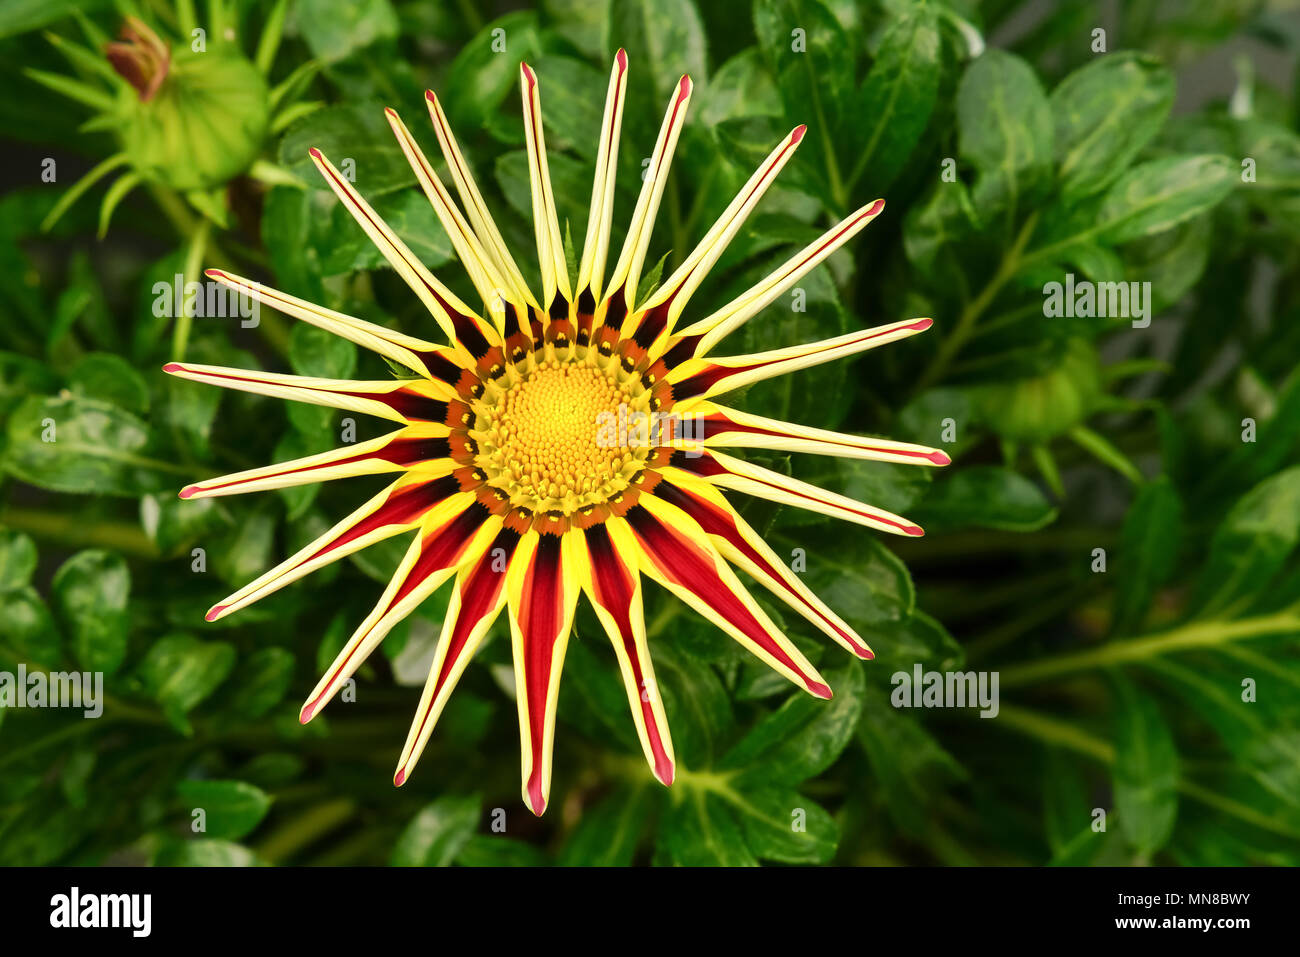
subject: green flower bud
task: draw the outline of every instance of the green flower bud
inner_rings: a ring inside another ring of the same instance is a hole
[[[265,81],[254,65],[235,50],[197,52],[187,49],[172,51],[147,26],[131,17],[123,31],[123,41],[108,45],[107,55],[117,71],[132,85],[125,95],[120,135],[131,165],[146,178],[182,191],[217,188],[248,168],[261,151],[269,124],[269,94]]]
[[[977,392],[977,401],[984,420],[1001,436],[1018,441],[1042,442],[1068,431],[1085,420],[1095,409],[1103,390],[1101,372],[1094,348],[1087,340],[1071,339],[1056,367],[1038,376],[984,386]]]

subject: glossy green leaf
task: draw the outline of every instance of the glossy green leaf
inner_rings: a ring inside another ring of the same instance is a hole
[[[930,492],[910,516],[932,534],[962,527],[975,526],[1011,531],[1032,531],[1047,525],[1056,518],[1057,510],[1036,485],[1016,472],[996,466],[973,466],[956,470],[934,482]]]
[[[99,550],[87,550],[76,554],[63,563],[55,574],[51,585],[53,609],[68,638],[73,656],[85,670],[113,674],[125,660],[129,623],[128,598],[131,588],[131,576],[126,564],[119,555]]]
[[[481,800],[477,795],[463,796],[447,795],[432,802],[421,809],[405,828],[395,844],[390,861],[393,866],[447,866],[455,859],[477,828],[481,812]]]
[[[195,811],[202,810],[205,829],[201,832],[211,839],[238,840],[253,831],[268,813],[272,803],[271,797],[259,788],[242,781],[226,780],[191,779],[180,781],[177,786],[178,795],[192,828],[196,820]]]
[[[1172,735],[1156,703],[1149,697],[1126,683],[1119,685],[1116,748],[1113,781],[1118,822],[1129,842],[1142,854],[1149,855],[1161,849],[1170,838],[1178,812],[1178,755]]]

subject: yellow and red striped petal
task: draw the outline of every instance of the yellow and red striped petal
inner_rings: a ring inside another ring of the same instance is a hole
[[[610,303],[610,309],[622,314],[634,308],[637,288],[676,144],[685,121],[693,86],[690,77],[683,75],[680,80],[674,96],[667,109],[620,255],[608,284],[608,296],[617,298],[622,292],[622,304]]]
[[[517,701],[521,737],[523,798],[533,813],[540,816],[545,811],[550,789],[555,716],[561,672],[579,588],[573,569],[572,549],[582,544],[575,531],[561,536],[530,531],[523,537],[507,578]]]
[[[217,620],[256,601],[315,570],[377,542],[417,527],[426,520],[435,521],[465,509],[473,500],[472,493],[459,491],[460,483],[450,473],[432,481],[427,476],[408,473],[291,557],[212,607],[205,616],[208,621]]]
[[[355,476],[405,470],[419,463],[448,458],[451,452],[447,427],[429,424],[404,428],[375,439],[265,467],[242,471],[192,484],[182,489],[178,496],[183,499],[215,497],[280,488]]]
[[[942,451],[919,445],[806,427],[708,403],[694,408],[694,427],[698,433],[691,437],[710,448],[760,448],[915,465],[942,466],[950,464],[951,458]]]
[[[520,302],[534,307],[538,305],[508,249],[485,203],[467,163],[461,152],[436,94],[430,90],[425,93],[431,119],[458,195],[483,249],[491,256],[499,271],[522,297]]]
[[[688,400],[718,395],[752,383],[859,353],[924,331],[932,326],[932,320],[925,318],[906,320],[863,330],[827,340],[754,354],[716,359],[691,358],[671,369],[665,380],[672,384],[674,401],[680,404]]]
[[[394,784],[400,786],[405,783],[422,754],[438,720],[465,668],[507,601],[506,585],[507,575],[520,538],[519,534],[507,528],[499,528],[495,537],[475,560],[464,564],[460,568],[442,627],[439,641],[422,696],[394,775]]]
[[[456,397],[456,393],[438,380],[402,380],[376,381],[340,380],[271,373],[171,361],[163,366],[163,371],[181,378],[248,392],[357,412],[401,422],[443,422],[447,414],[447,403]]]
[[[675,759],[667,722],[646,639],[640,578],[636,562],[637,547],[630,527],[621,519],[613,519],[603,524],[594,524],[583,532],[583,548],[577,549],[583,587],[613,645],[625,686],[637,733],[647,760],[656,778],[665,785],[671,785],[675,775]]]
[[[655,495],[680,509],[698,524],[726,560],[739,567],[835,641],[860,658],[869,659],[874,656],[870,648],[854,630],[818,598],[788,567],[749,524],[745,522],[720,492],[706,481],[688,473],[673,470],[656,486]]]
[[[770,153],[692,252],[641,308],[645,312],[634,335],[642,347],[652,352],[654,343],[672,332],[690,298],[725,250],[780,171],[793,155],[806,131],[806,126],[798,126]]]
[[[695,354],[701,356],[706,354],[724,337],[768,305],[803,276],[839,248],[875,218],[884,209],[884,199],[878,199],[856,211],[803,249],[763,280],[711,315],[682,330],[683,338],[701,337]]]
[[[389,263],[423,302],[454,346],[463,346],[477,360],[490,346],[500,345],[499,334],[434,276],[318,149],[313,148],[308,151],[315,164],[337,196]]]
[[[625,50],[618,49],[611,72],[594,175],[587,230],[575,294],[581,303],[583,291],[591,295],[585,307],[592,312],[602,297],[604,273],[609,251],[611,226],[614,202],[618,151],[627,80],[627,58]]]
[[[500,302],[500,308],[493,308],[503,297],[507,300],[521,300],[521,292],[512,288],[510,280],[500,272],[492,258],[482,246],[479,238],[454,204],[449,194],[421,149],[395,111],[387,108],[386,115],[396,137],[424,192],[451,241],[457,255],[484,303],[488,305],[499,332],[504,332],[504,302]]]
[[[454,356],[453,350],[413,337],[399,333],[382,326],[325,308],[247,279],[216,269],[207,269],[205,275],[240,293],[291,316],[323,329],[386,357],[427,378],[433,378],[430,362],[436,360],[444,364]]]
[[[678,508],[653,496],[643,496],[626,517],[638,544],[638,564],[642,571],[660,583],[771,667],[818,698],[831,698],[831,689],[805,656],[786,638],[754,600],[696,522]]]
[[[376,606],[348,640],[300,710],[300,722],[306,724],[325,706],[390,631],[465,563],[474,559],[501,526],[501,519],[491,516],[484,507],[461,502],[456,510],[446,509],[430,514],[421,524],[420,534],[416,536]]]
[[[534,224],[543,290],[542,302],[545,310],[556,309],[554,301],[557,291],[565,304],[564,317],[568,316],[567,304],[574,298],[569,283],[568,270],[547,161],[540,100],[540,90],[535,72],[525,63],[520,63],[525,136],[529,165]]]
[[[734,489],[755,496],[809,510],[893,534],[921,537],[925,532],[914,523],[898,515],[834,493],[717,451],[708,451],[693,457],[680,453],[674,454],[673,465],[676,469],[705,478],[717,486]]]

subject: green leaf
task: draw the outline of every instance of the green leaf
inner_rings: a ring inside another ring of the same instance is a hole
[[[174,485],[179,469],[149,457],[150,435],[145,423],[130,413],[102,401],[69,396],[53,397],[29,396],[13,412],[8,421],[5,447],[0,465],[8,474],[39,487],[65,492],[132,496]]]
[[[564,866],[627,866],[632,863],[639,842],[657,803],[657,795],[646,786],[630,790],[620,789],[591,808],[584,811],[579,823],[566,842],[559,855],[558,863]]]
[[[0,8],[0,38],[12,36],[42,27],[64,18],[75,12],[91,13],[95,8],[106,5],[106,0],[10,0]]]
[[[1055,121],[1055,146],[1061,195],[1068,202],[1102,191],[1116,180],[1142,149],[1159,132],[1174,100],[1174,78],[1154,57],[1128,52],[1118,52],[1098,58],[1067,76],[1052,92],[1049,101]]]
[[[726,61],[713,75],[703,96],[699,101],[697,116],[701,124],[711,127],[730,119],[755,115],[782,116],[784,109],[779,93],[771,77],[766,70],[758,50],[751,46]]]
[[[378,41],[396,38],[400,30],[397,14],[388,0],[297,0],[296,17],[304,41],[315,56],[326,61],[340,60]]]
[[[131,581],[127,565],[119,555],[99,550],[86,550],[73,555],[55,572],[51,587],[55,614],[69,638],[74,658],[86,671],[103,671],[107,675],[114,674],[125,660],[129,624],[128,603]]]
[[[903,169],[925,130],[935,105],[940,73],[940,37],[937,20],[930,7],[922,5],[912,8],[891,23],[881,40],[875,59],[858,95],[852,134],[860,155],[854,166],[855,179],[862,174],[873,194],[882,194]]]
[[[259,788],[245,782],[232,780],[183,780],[177,783],[177,791],[190,821],[194,820],[193,811],[201,809],[204,813],[205,835],[213,839],[238,840],[254,830],[269,811],[272,801],[271,797]]]
[[[650,639],[650,648],[678,763],[685,767],[709,767],[720,752],[734,725],[731,703],[726,691],[713,668],[677,647],[672,639],[679,626],[674,625],[666,640]]]
[[[344,379],[352,378],[356,367],[357,350],[354,344],[323,329],[303,323],[296,323],[292,328],[289,343],[289,360],[294,372],[300,375],[323,378]],[[333,408],[292,401],[287,407],[288,418],[295,428],[308,436],[319,436],[329,432],[337,414]]]
[[[3,632],[0,632],[0,655],[6,662],[16,666],[20,662],[48,667],[53,667],[61,662],[60,637],[52,615],[39,594],[29,586],[0,591],[0,621],[4,622]],[[16,656],[15,660],[9,661],[11,654]]]
[[[1136,850],[1145,855],[1153,854],[1167,843],[1172,833],[1178,810],[1178,756],[1172,735],[1155,702],[1126,682],[1118,683],[1118,716],[1115,765],[1112,772],[1117,815],[1123,833]]]
[[[1182,504],[1176,488],[1166,475],[1140,488],[1125,518],[1115,569],[1118,577],[1112,633],[1127,634],[1139,628],[1157,588],[1168,582],[1175,569],[1182,536]]]
[[[1123,175],[1108,192],[1098,214],[1096,230],[1101,238],[1111,243],[1122,243],[1162,232],[1215,206],[1231,192],[1237,181],[1237,168],[1228,157],[1212,155],[1165,157],[1136,166]]]
[[[214,839],[195,839],[177,842],[168,847],[160,854],[156,864],[165,867],[245,867],[266,865],[248,848],[229,841]]]
[[[246,720],[263,716],[282,700],[288,691],[293,679],[295,660],[293,654],[286,649],[275,647],[257,649],[242,660],[236,670],[232,684],[235,689],[230,701],[230,709]]]
[[[816,177],[822,198],[839,206],[844,200],[844,187],[836,145],[844,143],[843,126],[854,91],[854,49],[840,23],[821,0],[755,0],[754,24],[760,47],[776,78],[776,83],[786,107],[787,122],[809,124],[809,134],[801,149],[811,157],[814,170],[826,170],[826,178]]]
[[[926,834],[930,822],[929,809],[951,784],[964,778],[965,772],[953,757],[928,733],[915,716],[893,707],[886,695],[869,696],[863,710],[858,739],[865,751],[884,798],[890,816],[903,831],[915,838]]]
[[[118,356],[108,353],[91,353],[82,357],[68,375],[68,386],[72,392],[90,399],[97,399],[136,414],[145,414],[149,405],[149,389],[144,379],[130,363]]]
[[[20,532],[0,528],[0,592],[23,587],[29,583],[37,565],[37,553],[35,544],[30,537]]]
[[[668,807],[661,823],[655,858],[676,866],[757,866],[757,861],[747,847],[744,835],[724,800],[717,795],[699,789],[681,788],[683,797]]]
[[[781,541],[806,548],[808,568],[802,575],[808,586],[853,627],[860,632],[874,624],[883,625],[902,621],[911,615],[915,607],[915,591],[908,569],[897,556],[876,539],[853,530],[845,530],[843,534],[801,542],[788,536],[782,536]]]
[[[758,858],[786,863],[820,864],[828,862],[834,855],[839,841],[839,830],[835,821],[825,809],[807,797],[792,790],[769,787],[745,792],[729,801],[744,833],[749,850]]]
[[[1037,485],[1012,470],[996,466],[973,466],[955,471],[933,483],[931,491],[913,512],[912,517],[930,533],[971,526],[1023,532],[1037,530],[1052,522],[1058,513]]]
[[[432,802],[419,811],[399,836],[390,858],[390,864],[394,866],[447,866],[455,859],[477,828],[481,813],[481,799],[476,795],[465,796],[447,795]]]
[[[959,152],[979,173],[972,196],[974,205],[986,223],[996,215],[1012,220],[1016,212],[1030,208],[1040,197],[1050,175],[1053,149],[1053,125],[1051,109],[1033,70],[1017,56],[991,48],[971,64],[959,83],[956,102]]]
[[[161,638],[150,648],[136,669],[136,676],[144,692],[159,704],[173,726],[184,734],[192,733],[187,714],[214,692],[230,673],[235,664],[236,654],[234,647],[226,642],[204,641],[184,633],[172,633]]]
[[[681,76],[688,73],[697,87],[704,88],[707,77],[707,41],[700,15],[693,0],[609,0],[607,33],[610,50],[624,45],[632,75],[641,78],[640,82],[629,82],[627,89],[628,107],[625,114],[623,139],[625,151],[634,144],[647,157],[652,148],[654,134]]]
[[[828,702],[802,693],[793,694],[781,707],[758,722],[718,763],[719,770],[736,770],[735,785],[738,789],[760,786],[767,782],[778,781],[791,786],[821,772],[836,760],[853,735],[866,693],[861,667],[855,664],[825,676],[835,695]]]
[[[456,865],[471,867],[516,867],[527,866],[534,867],[547,866],[550,862],[544,853],[531,844],[497,835],[483,835],[475,834],[464,844],[455,860]]]
[[[1209,555],[1196,593],[1201,597],[1200,611],[1204,616],[1221,610],[1235,602],[1257,596],[1300,542],[1300,466],[1294,466],[1259,483],[1235,504],[1216,530],[1209,546]]]
[[[386,121],[383,104],[376,102],[352,102],[322,108],[307,115],[289,127],[280,143],[279,163],[304,183],[319,184],[323,181],[308,152],[310,148],[318,148],[346,177],[353,166],[356,190],[369,200],[381,194],[414,185],[415,175]],[[300,192],[289,187],[277,187],[281,190]]]
[[[469,131],[486,128],[491,117],[511,92],[518,96],[520,61],[536,61],[541,51],[537,13],[530,11],[517,11],[487,23],[460,51],[453,62],[444,85],[446,96],[440,98],[452,124],[462,138]]]

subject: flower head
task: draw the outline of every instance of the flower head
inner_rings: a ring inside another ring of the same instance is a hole
[[[778,144],[694,250],[643,304],[634,301],[668,170],[693,90],[683,76],[668,107],[621,252],[606,277],[627,57],[620,49],[611,72],[584,249],[572,284],[547,169],[538,78],[521,63],[524,115],[541,283],[540,295],[526,283],[490,215],[434,93],[427,104],[460,207],[394,111],[387,118],[482,301],[482,313],[460,300],[423,265],[319,150],[311,155],[334,192],[431,313],[449,343],[444,346],[335,312],[218,270],[207,275],[287,314],[337,334],[411,370],[415,377],[386,381],[330,380],[176,363],[165,370],[188,379],[380,416],[399,425],[386,436],[314,456],[206,481],[183,489],[181,498],[224,495],[364,474],[396,473],[393,483],[311,544],[208,611],[209,621],[232,613],[328,563],[401,532],[417,533],[377,606],[351,637],[301,709],[303,723],[317,715],[396,623],[449,579],[453,589],[430,675],[394,775],[398,786],[408,778],[467,663],[503,610],[510,624],[521,740],[524,800],[539,815],[547,803],[559,678],[579,591],[585,593],[614,646],[641,744],[655,776],[666,785],[675,777],[673,748],[647,644],[640,585],[644,576],[668,589],[781,674],[819,698],[832,692],[805,656],[776,627],[735,574],[740,568],[855,656],[873,656],[861,638],[813,594],[733,508],[723,491],[738,491],[896,534],[921,535],[921,528],[901,517],[757,466],[729,454],[735,448],[764,448],[922,465],[947,465],[946,454],[926,447],[802,427],[727,408],[715,400],[740,386],[854,354],[925,330],[930,319],[909,320],[764,353],[717,357],[714,348],[880,214],[882,199],[859,209],[733,301],[703,318],[684,318],[692,296],[803,137],[802,125]]]

